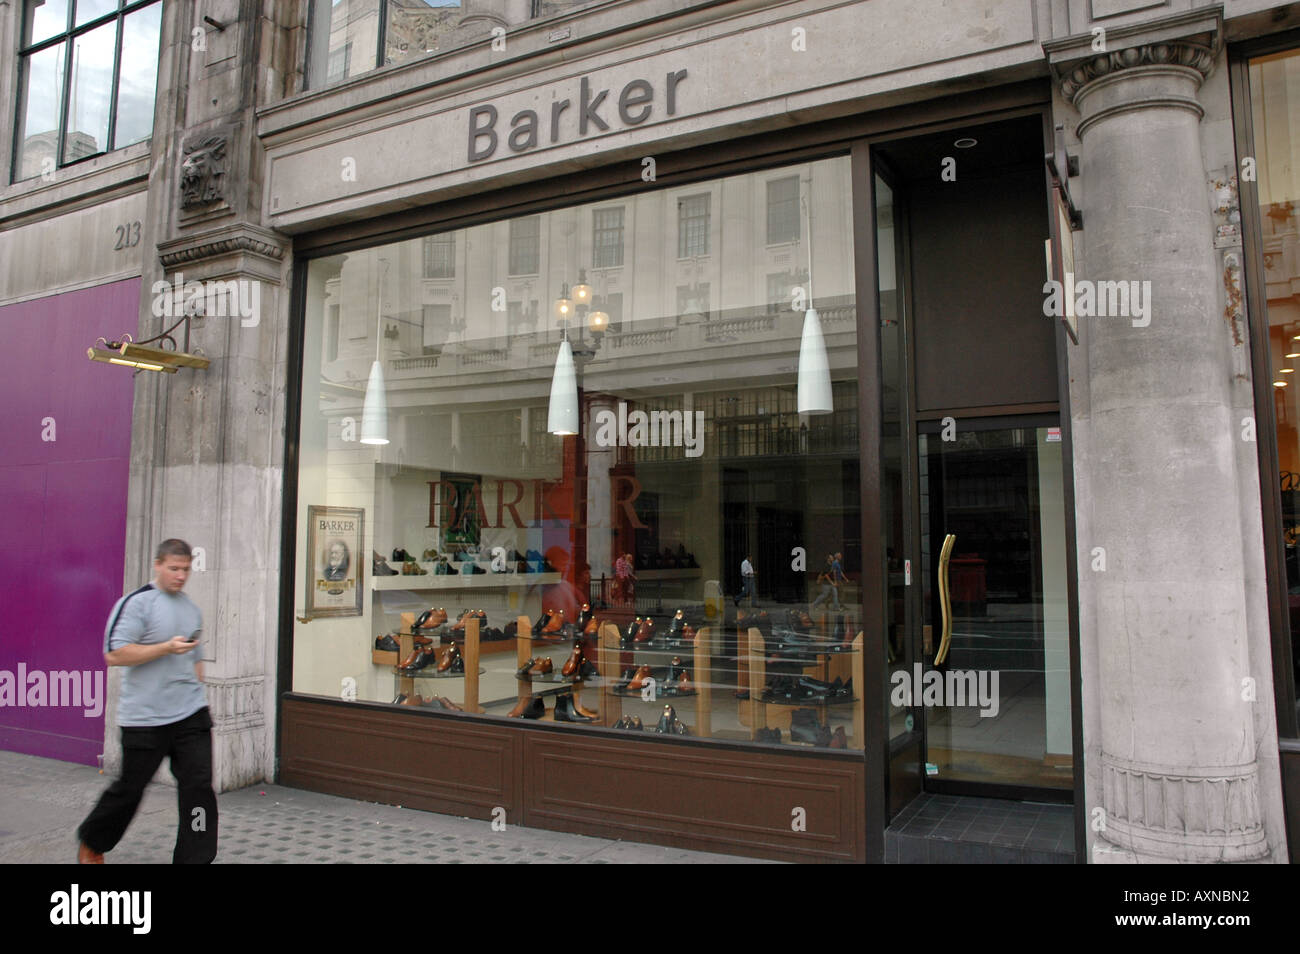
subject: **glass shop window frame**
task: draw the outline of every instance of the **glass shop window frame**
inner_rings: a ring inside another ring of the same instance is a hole
[[[1255,409],[1257,458],[1260,474],[1261,514],[1272,651],[1274,700],[1278,733],[1281,740],[1300,738],[1300,714],[1297,710],[1297,689],[1293,645],[1300,634],[1291,630],[1280,483],[1280,465],[1269,332],[1268,305],[1257,177],[1248,180],[1243,174],[1245,159],[1258,160],[1249,67],[1254,59],[1300,50],[1300,30],[1229,46],[1229,77],[1242,239],[1242,274],[1246,303]]]
[[[593,268],[602,268],[595,261],[598,212],[617,212],[619,227],[606,230],[619,233],[618,252],[626,254],[626,233],[629,225],[628,200],[641,194],[627,185],[610,185],[598,199],[584,201],[568,196],[528,202],[523,209],[506,213],[493,209],[476,209],[465,216],[453,211],[449,219],[430,221],[416,230],[375,231],[358,238],[350,238],[314,245],[297,258],[295,269],[296,303],[293,307],[297,341],[291,361],[297,364],[293,385],[298,399],[291,398],[289,424],[294,431],[287,445],[296,446],[303,424],[304,407],[298,404],[308,357],[301,344],[308,319],[305,286],[308,270],[314,261],[349,251],[364,251],[403,241],[422,240],[421,253],[415,266],[423,279],[423,243],[433,237],[476,226],[509,223],[506,258],[509,268],[517,254],[516,243],[533,241],[538,259],[536,272],[517,274],[509,270],[509,278],[532,278],[544,271],[542,219],[549,214],[586,206],[592,211],[586,230],[592,241]],[[293,481],[284,498],[282,552],[283,565],[293,568],[282,573],[280,647],[277,678],[280,696],[319,700],[321,696],[294,687],[293,678],[296,635],[292,620],[298,566],[295,552],[302,532],[298,519],[301,459],[293,452],[286,455],[286,484]],[[690,195],[703,195],[717,183],[739,175],[754,175],[765,196],[764,176],[778,170],[841,159],[852,167],[854,159],[850,143],[840,139],[811,144],[794,157],[785,152],[768,155],[746,168],[720,170],[702,164],[691,183],[701,190]],[[847,431],[855,442],[861,440],[857,424],[863,401],[860,374],[851,379],[832,381],[837,397],[850,390],[857,398],[851,406],[826,417],[825,428]],[[541,439],[548,436],[546,414],[532,414],[529,419],[529,446],[546,448],[540,453],[547,462],[559,463],[563,452],[561,444]],[[773,446],[758,446],[761,441],[770,445],[769,435],[755,433],[746,437],[749,455],[779,459],[783,451]],[[755,751],[751,740],[691,736],[692,744]],[[629,460],[646,463],[667,459],[674,451],[640,448],[626,451]],[[498,714],[466,714],[480,724],[532,727],[527,723]],[[609,303],[610,332],[617,334],[623,291],[608,294],[620,304]],[[667,217],[663,227],[671,237],[669,249],[675,248],[679,237],[677,216]],[[834,750],[818,748],[805,751],[792,749],[791,755],[822,759]],[[863,747],[856,746],[838,754],[852,760],[863,758]],[[536,234],[516,233],[517,223],[537,222]],[[855,485],[852,505],[863,509],[862,486]],[[363,704],[390,712],[395,708],[383,702],[367,701]],[[565,726],[564,732],[582,736],[584,725]],[[848,180],[846,201],[852,201],[852,175]],[[680,188],[683,183],[662,186],[665,190]],[[853,256],[853,270],[861,266],[857,255]],[[799,198],[804,194],[799,176],[788,177],[800,182]],[[758,221],[767,222],[766,205]],[[625,267],[626,260],[604,268]],[[855,459],[862,463],[860,446]],[[767,303],[756,305],[766,311]],[[756,256],[762,246],[761,234]]]
[[[124,23],[127,16],[156,4],[161,5],[163,0],[115,0],[115,10],[77,26],[75,21],[76,3],[68,0],[67,25],[62,32],[36,42],[28,42],[28,13],[33,10],[34,0],[20,0],[17,24],[19,31],[18,56],[18,71],[14,109],[11,182],[15,183],[40,178],[40,173],[25,177],[21,176],[19,162],[25,127],[26,113],[23,95],[30,61],[34,56],[62,45],[71,51],[77,39],[111,22],[116,21],[112,87],[110,92],[109,117],[106,148],[71,160],[65,160],[69,102],[73,74],[68,68],[69,58],[65,52],[59,94],[59,116],[57,130],[56,169],[66,168],[142,142],[149,142],[152,136],[152,121],[149,135],[119,148],[116,144]],[[163,18],[160,14],[159,47],[161,51]],[[154,94],[154,108],[157,100],[157,80],[155,75]]]
[[[337,52],[344,52],[344,75],[336,79],[330,79],[331,52],[328,45],[328,37],[322,45],[316,33],[319,4],[327,3],[331,0],[310,0],[306,17],[306,40],[303,61],[303,89],[308,90],[323,90],[391,66],[395,67],[450,52],[455,48],[427,51],[391,62],[386,62],[389,23],[392,0],[376,0],[377,10],[376,42],[366,65],[351,70],[353,61],[359,59],[353,43],[349,42]],[[530,0],[527,23],[580,10],[596,4],[600,0],[588,0],[574,4],[571,8],[558,11],[542,12],[542,0]],[[447,4],[446,9],[465,10],[466,0],[459,0],[455,5]],[[322,76],[319,82],[312,83],[312,76],[319,70]],[[324,19],[327,25],[330,20],[326,15]],[[319,63],[318,58],[323,58],[324,64]]]

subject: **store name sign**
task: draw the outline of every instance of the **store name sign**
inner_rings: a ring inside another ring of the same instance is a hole
[[[571,519],[572,502],[588,500],[588,479],[584,477],[565,482],[536,479],[529,481],[505,479],[495,481],[494,501],[485,499],[483,483],[477,480],[468,488],[449,481],[428,481],[429,491],[428,528],[442,527],[462,532],[476,526],[486,528],[541,528],[547,520],[559,521],[576,529],[610,526],[598,518],[585,524],[578,518]],[[641,484],[634,476],[614,475],[608,478],[612,509],[617,507],[632,528],[647,529],[632,505],[641,493]],[[531,513],[531,520],[520,515],[520,506]],[[531,494],[527,493],[526,484],[531,484]]]
[[[468,118],[468,160],[471,164],[494,156],[503,136],[509,151],[521,153],[537,148],[544,133],[549,133],[548,144],[554,145],[568,138],[588,136],[591,132],[607,132],[615,116],[626,127],[636,126],[650,119],[656,108],[657,96],[662,95],[664,114],[670,117],[677,113],[677,87],[689,75],[686,69],[667,72],[661,91],[648,79],[633,79],[626,83],[613,99],[609,88],[596,90],[588,77],[580,77],[576,106],[570,97],[551,101],[549,116],[543,116],[533,109],[521,109],[510,118],[508,131],[497,128],[500,116],[497,106],[489,103],[471,107]],[[565,112],[571,109],[575,110],[566,117]]]

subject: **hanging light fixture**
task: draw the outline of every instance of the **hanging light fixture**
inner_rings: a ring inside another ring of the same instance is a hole
[[[380,357],[380,347],[383,339],[382,330],[382,291],[383,273],[380,274],[378,285],[378,291],[376,345],[376,355],[370,371],[363,405],[361,443],[373,445],[385,445],[389,443],[388,432],[388,420],[384,379]]]
[[[800,414],[824,414],[833,412],[833,400],[826,345],[818,313],[815,308],[809,308],[805,313],[801,342],[798,368],[797,409]]]
[[[825,414],[833,412],[833,399],[826,345],[818,313],[813,305],[811,205],[811,180],[810,176],[805,209],[806,213],[808,253],[808,287],[807,292],[808,308],[805,313],[800,348],[797,382],[797,411],[801,414]]]
[[[572,349],[566,335],[559,346],[552,382],[550,397],[547,428],[550,433],[561,436],[578,434],[578,401],[576,372]]]

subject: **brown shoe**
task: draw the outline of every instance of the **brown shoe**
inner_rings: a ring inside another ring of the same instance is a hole
[[[428,700],[443,709],[453,711],[464,711],[462,706],[445,697],[438,697],[435,699]]]
[[[548,657],[537,657],[529,671],[532,675],[541,675],[548,674],[553,672],[553,661]]]
[[[572,654],[564,664],[562,668],[562,675],[566,677],[571,676],[578,671],[584,659],[584,655],[581,646],[580,642],[575,642]]]
[[[399,668],[404,669],[408,669],[412,667],[423,653],[425,649],[421,646],[417,646],[413,651],[401,664]]]
[[[552,610],[550,619],[542,631],[542,635],[549,635],[560,631],[564,624],[564,610]]]
[[[652,619],[647,616],[642,622],[638,630],[634,641],[637,643],[642,643],[650,641],[653,636],[654,625]]]
[[[593,616],[587,623],[583,631],[583,635],[587,637],[595,637],[598,635],[599,627],[598,621]]]
[[[692,642],[696,639],[697,633],[696,629],[689,624],[684,624],[681,635],[681,639]]]
[[[78,849],[77,864],[103,864],[105,863],[103,854],[96,852],[83,842],[81,842]]]
[[[446,672],[451,669],[456,660],[460,655],[459,649],[457,645],[453,643],[444,648],[442,656],[437,665],[437,672]]]
[[[677,685],[678,692],[684,694],[694,692],[694,687],[689,675],[689,671],[683,670]]]
[[[401,704],[407,706],[423,706],[425,701],[419,693],[415,693],[405,698]]]
[[[843,726],[838,726],[834,731],[829,747],[833,749],[847,749],[847,737]]]
[[[644,686],[646,679],[650,677],[652,673],[652,668],[648,665],[642,665],[636,672],[627,687],[627,691],[638,691]]]
[[[580,704],[575,697],[573,704],[573,709],[580,715],[587,718],[596,719],[600,716],[597,711],[589,709]]]

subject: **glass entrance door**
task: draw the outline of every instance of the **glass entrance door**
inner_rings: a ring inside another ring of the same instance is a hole
[[[993,422],[945,428],[940,422],[928,423],[917,437],[923,624],[932,634],[919,688],[926,720],[926,780],[929,790],[953,791],[951,782],[1067,790],[1073,786],[1062,447],[1060,429],[1047,419],[1013,427]]]

